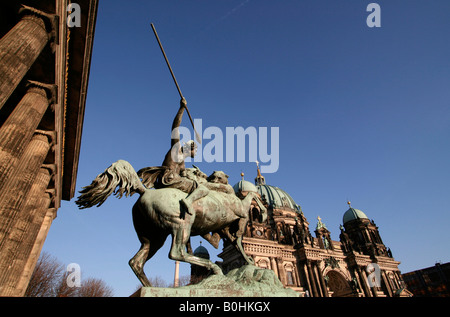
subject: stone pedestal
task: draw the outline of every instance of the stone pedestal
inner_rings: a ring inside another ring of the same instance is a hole
[[[198,284],[175,288],[142,287],[130,297],[298,297],[300,294],[289,288],[285,288],[275,275],[273,271],[268,269],[263,269],[249,265],[245,265],[240,268],[232,270],[226,275],[213,275],[203,280]]]

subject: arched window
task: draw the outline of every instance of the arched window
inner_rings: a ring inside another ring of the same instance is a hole
[[[294,268],[292,265],[293,264],[286,264],[285,267],[286,277],[286,281],[287,285],[295,285]]]
[[[252,207],[252,217],[251,219],[256,222],[260,222],[260,212],[258,208],[254,207],[253,209]]]

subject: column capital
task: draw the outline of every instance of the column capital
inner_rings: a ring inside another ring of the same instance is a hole
[[[53,42],[54,44],[59,45],[59,16],[55,14],[51,14],[23,4],[22,4],[20,9],[18,13],[23,16],[28,15],[39,17],[43,20],[49,37],[49,41]]]
[[[51,146],[55,144],[56,144],[56,131],[49,131],[36,129],[34,134],[37,135],[42,135],[47,137],[50,145]]]
[[[52,201],[53,201],[56,195],[56,190],[52,188],[53,189],[47,189],[46,188],[45,193],[48,194],[51,200]]]
[[[40,167],[47,170],[48,170],[50,175],[51,176],[55,175],[57,170],[57,165],[55,164],[44,164]]]
[[[36,87],[44,89],[46,91],[48,100],[49,100],[49,105],[53,105],[57,103],[57,85],[55,84],[48,84],[36,81],[31,80],[27,80],[27,85],[26,83],[27,88]]]

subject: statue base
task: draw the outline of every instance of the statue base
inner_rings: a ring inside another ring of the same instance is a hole
[[[299,297],[300,294],[289,288],[285,288],[271,269],[262,269],[252,265],[245,265],[240,268],[232,270],[226,275],[212,275],[197,284],[174,288],[142,287],[130,297]]]

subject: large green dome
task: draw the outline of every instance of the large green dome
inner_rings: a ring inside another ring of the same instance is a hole
[[[301,207],[297,204],[289,194],[283,190],[277,187],[269,185],[263,184],[255,186],[262,198],[264,196],[269,206],[275,207],[287,207],[299,212],[301,211]]]
[[[343,222],[344,224],[350,221],[358,219],[368,219],[368,218],[365,213],[360,210],[351,207],[344,213],[343,218]]]
[[[283,190],[275,186],[268,185],[265,183],[265,179],[261,174],[258,167],[258,174],[255,180],[255,185],[250,182],[243,179],[234,185],[233,187],[236,193],[241,192],[255,192],[259,193],[261,197],[265,198],[265,199],[270,207],[275,208],[284,207],[292,209],[300,213],[301,212],[301,208],[293,199],[290,195]],[[240,175],[243,177],[243,173]]]

